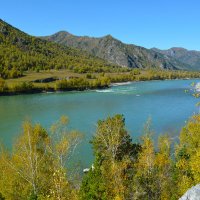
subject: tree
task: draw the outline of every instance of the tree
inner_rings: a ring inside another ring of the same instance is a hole
[[[7,90],[7,86],[5,80],[1,78],[0,79],[0,93],[3,92],[5,92]]]
[[[137,169],[134,177],[134,181],[133,188],[135,195],[134,199],[156,199],[157,195],[155,191],[156,191],[155,184],[156,177],[155,168],[155,153],[154,144],[152,138],[152,132],[150,128],[150,122],[148,121],[146,125],[144,130],[145,134],[142,138],[142,141],[141,150],[139,153],[137,162],[135,164],[135,168]]]
[[[199,183],[200,179],[200,172],[198,168],[199,163],[200,164],[199,160],[200,150],[200,115],[195,115],[190,119],[186,125],[182,130],[180,134],[180,142],[176,147],[176,164],[178,177],[177,179],[178,189],[179,195],[183,195],[191,186],[196,184]]]
[[[134,144],[133,145],[132,140],[130,136],[125,128],[125,120],[123,116],[121,115],[115,115],[113,118],[109,117],[105,120],[99,120],[97,124],[97,128],[96,133],[92,141],[94,152],[101,155],[104,159],[108,158],[112,161],[119,160],[123,159],[125,156],[129,156],[132,159],[136,158],[140,147],[140,145]]]
[[[23,126],[23,134],[18,140],[16,144],[14,149],[13,154],[10,159],[4,159],[5,164],[10,168],[14,175],[19,185],[23,190],[24,195],[28,196],[29,192],[32,195],[37,197],[40,193],[44,192],[45,187],[49,185],[45,177],[46,173],[50,173],[50,169],[52,161],[49,155],[47,150],[49,142],[50,141],[47,132],[39,125],[32,126],[30,122],[26,122]]]
[[[159,137],[158,144],[158,152],[155,153],[155,167],[157,180],[156,181],[156,187],[157,193],[160,199],[164,199],[163,200],[172,198],[176,193],[176,185],[173,179],[173,165],[174,163],[171,156],[171,143],[170,139],[168,135],[162,135]]]
[[[10,155],[3,150],[1,151],[0,178],[0,191],[6,199],[59,199],[57,200],[73,199],[77,198],[76,190],[72,182],[70,184],[67,178],[66,163],[65,163],[69,156],[71,149],[75,149],[79,142],[79,134],[74,132],[75,131],[64,132],[66,124],[65,117],[63,117],[54,126],[53,131],[56,135],[50,136],[46,130],[40,124],[33,125],[29,122],[25,122],[23,126],[23,133],[16,143],[12,154]],[[55,137],[59,135],[59,139]]]
[[[81,133],[77,131],[69,131],[67,130],[67,126],[69,122],[69,120],[66,116],[62,116],[59,121],[58,121],[52,125],[51,129],[51,133],[53,140],[51,140],[51,145],[49,146],[49,150],[53,156],[54,160],[53,171],[54,171],[53,176],[53,182],[51,190],[51,194],[52,193],[54,198],[59,199],[70,199],[76,198],[76,194],[74,192],[72,188],[72,184],[66,181],[66,176],[72,174],[67,173],[66,168],[66,164],[70,162],[75,150],[77,146],[80,142],[82,137]]]
[[[115,115],[117,116],[107,118],[106,120],[100,120],[97,124],[97,128],[96,133],[91,142],[93,146],[95,156],[94,169],[89,172],[84,178],[83,183],[81,190],[81,196],[83,200],[86,197],[90,199],[125,199],[128,195],[130,196],[129,190],[130,188],[130,182],[132,179],[133,174],[132,167],[132,163],[137,159],[137,155],[140,148],[140,145],[132,143],[132,139],[125,128],[125,121],[122,115]]]

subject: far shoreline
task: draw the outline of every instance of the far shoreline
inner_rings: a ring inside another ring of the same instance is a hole
[[[60,90],[56,90],[52,88],[46,91],[38,88],[34,88],[32,91],[16,92],[8,92],[0,93],[0,97],[3,96],[11,96],[24,95],[41,94],[59,93],[72,92],[78,92],[89,91],[102,90],[107,89],[113,87],[121,86],[125,85],[129,85],[133,83],[143,82],[162,81],[179,80],[195,80],[200,79],[200,77],[198,78],[184,78],[166,79],[160,79],[144,80],[126,81],[119,82],[115,82],[111,83],[107,86],[92,88],[87,88],[82,90],[78,89],[70,89]]]

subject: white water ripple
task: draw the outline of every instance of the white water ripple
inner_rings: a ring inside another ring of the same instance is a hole
[[[126,86],[117,86],[119,87],[114,87],[107,89],[100,90],[96,90],[96,92],[102,93],[106,93],[121,94],[138,94],[138,92],[136,88],[137,87],[129,86],[124,87]]]

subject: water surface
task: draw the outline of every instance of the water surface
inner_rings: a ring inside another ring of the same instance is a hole
[[[195,106],[198,100],[193,97],[190,93],[185,93],[185,89],[190,89],[190,85],[193,81],[198,82],[197,80],[172,80],[166,81],[137,82],[126,85],[116,86],[103,90],[79,92],[68,92],[60,93],[38,94],[0,97],[0,138],[7,147],[10,147],[14,140],[20,134],[22,121],[27,118],[32,120],[34,123],[38,122],[42,124],[43,126],[48,127],[62,115],[67,115],[70,119],[70,123],[69,128],[79,130],[83,132],[85,136],[84,140],[77,152],[76,157],[82,161],[84,167],[91,163],[92,157],[92,151],[89,142],[95,131],[97,120],[116,114],[124,114],[126,121],[126,125],[132,137],[137,140],[142,133],[144,123],[145,123],[149,116],[152,118],[152,126],[155,131],[155,136],[168,132],[170,135],[177,136],[180,129],[188,118],[198,110]]]

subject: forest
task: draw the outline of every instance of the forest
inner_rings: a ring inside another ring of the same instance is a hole
[[[67,129],[69,121],[67,117],[63,116],[48,129],[43,128],[40,124],[34,124],[29,121],[23,122],[23,131],[14,144],[11,152],[2,145],[0,155],[0,199],[23,200],[27,199],[31,200],[56,199],[65,200],[69,199],[92,200],[120,200],[133,199],[137,200],[141,199],[152,200],[175,200],[179,198],[192,186],[200,182],[200,171],[199,167],[200,163],[200,115],[192,116],[181,130],[178,139],[175,140],[168,135],[160,135],[157,141],[155,141],[154,132],[151,127],[151,120],[148,120],[144,126],[144,132],[138,143],[134,142],[136,138],[132,138],[126,128],[123,115],[116,115],[103,120],[98,120],[96,131],[91,140],[94,157],[93,164],[88,172],[84,174],[71,173],[67,165],[69,159],[73,154],[74,149],[80,144],[83,138],[83,134],[78,131]]]
[[[59,45],[55,43],[46,41],[33,36],[31,36],[17,29],[0,19],[0,77],[5,79],[10,78],[16,78],[22,76],[24,72],[32,70],[36,71],[54,69],[69,69],[73,71],[78,73],[91,72],[101,72],[108,71],[106,72],[119,71],[127,71],[127,69],[123,69],[116,65],[111,64],[107,62],[102,59],[95,57],[91,55],[86,52],[76,49]]]

